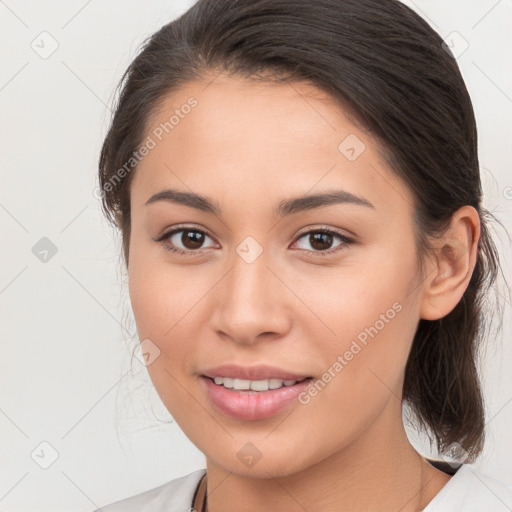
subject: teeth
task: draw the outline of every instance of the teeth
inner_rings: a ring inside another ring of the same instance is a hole
[[[233,384],[233,388],[239,390],[248,390],[250,389],[251,381],[249,380],[238,379],[234,379]]]
[[[267,391],[269,388],[269,380],[261,380],[257,381],[251,381],[250,384],[250,389],[254,391]]]
[[[283,383],[283,381],[279,379],[269,379],[269,389],[276,389],[282,387]]]
[[[230,378],[225,378],[227,379],[224,379],[223,385],[228,388],[230,388],[230,389],[234,387],[234,379]]]
[[[260,391],[266,391],[270,389],[277,389],[284,386],[289,387],[300,381],[294,380],[270,379],[254,381],[242,379],[236,379],[218,376],[214,378],[215,384],[224,386],[229,389]]]

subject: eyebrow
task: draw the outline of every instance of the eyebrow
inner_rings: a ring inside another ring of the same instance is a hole
[[[365,198],[344,190],[333,190],[327,192],[310,195],[306,195],[281,201],[273,211],[274,217],[282,217],[313,209],[335,204],[353,204],[367,207],[375,209],[374,205]],[[180,191],[173,189],[165,189],[153,195],[146,201],[145,206],[160,201],[170,202],[191,207],[204,212],[211,213],[217,216],[221,217],[221,209],[218,204],[207,197],[191,192]]]

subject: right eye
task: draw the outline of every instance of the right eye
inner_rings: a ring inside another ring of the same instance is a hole
[[[198,254],[196,253],[201,252],[204,247],[200,247],[204,244],[206,238],[212,238],[204,231],[196,228],[184,226],[186,227],[175,228],[169,231],[160,237],[157,241],[163,244],[164,248],[169,251],[175,253],[188,256]]]

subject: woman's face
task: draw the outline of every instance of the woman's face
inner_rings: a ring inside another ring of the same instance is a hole
[[[385,436],[401,425],[401,393],[405,365],[420,314],[422,287],[418,272],[412,217],[413,197],[404,183],[390,171],[371,136],[357,127],[317,89],[304,83],[258,84],[221,75],[212,82],[194,82],[168,97],[148,123],[144,154],[131,185],[131,236],[129,250],[129,290],[138,332],[148,359],[148,371],[161,399],[184,432],[212,463],[228,471],[252,476],[285,475],[304,469],[335,453],[348,453],[349,446],[366,446],[375,453]]]

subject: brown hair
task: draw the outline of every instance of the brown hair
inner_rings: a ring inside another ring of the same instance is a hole
[[[396,0],[200,0],[179,18],[165,25],[145,41],[140,52],[127,69],[118,86],[120,91],[112,121],[101,151],[99,173],[104,214],[122,230],[124,263],[129,264],[130,215],[130,183],[137,165],[126,166],[146,136],[148,120],[164,97],[189,82],[220,71],[249,79],[307,81],[317,86],[350,112],[351,116],[382,143],[391,167],[409,186],[416,198],[415,213],[419,254],[424,255],[429,248],[428,237],[442,234],[454,212],[464,205],[471,205],[480,213],[481,229],[476,266],[466,291],[455,309],[438,321],[420,320],[406,367],[403,398],[416,415],[421,426],[436,440],[439,452],[456,442],[473,458],[482,451],[484,438],[484,407],[476,363],[479,345],[484,333],[482,304],[488,287],[495,281],[499,267],[497,252],[486,225],[486,217],[492,217],[483,207],[478,158],[476,125],[471,101],[455,59],[438,34],[416,13]]]

